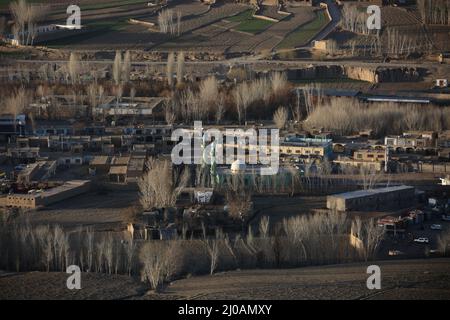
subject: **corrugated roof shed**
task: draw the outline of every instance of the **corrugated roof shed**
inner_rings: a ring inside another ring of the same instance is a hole
[[[414,189],[414,187],[410,186],[406,186],[402,185],[404,186],[397,186],[382,188],[366,190],[361,190],[350,192],[339,194],[333,195],[329,197],[333,197],[345,199],[351,199],[364,197],[372,195],[386,193],[405,190]]]

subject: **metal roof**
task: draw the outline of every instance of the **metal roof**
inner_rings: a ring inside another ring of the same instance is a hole
[[[403,186],[397,186],[382,188],[366,190],[361,190],[334,195],[330,195],[330,197],[340,198],[345,199],[350,199],[366,197],[368,196],[380,194],[393,192],[398,191],[408,190],[415,189],[413,188],[415,187],[402,185]]]

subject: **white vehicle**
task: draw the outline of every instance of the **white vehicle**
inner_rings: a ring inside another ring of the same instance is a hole
[[[442,215],[442,220],[445,221],[450,221],[450,216]]]
[[[448,176],[447,176],[444,178],[440,178],[441,182],[440,184],[443,186],[450,186],[450,175]]]
[[[434,224],[430,226],[430,229],[433,230],[442,230],[442,226],[439,224]]]
[[[422,238],[418,238],[414,239],[414,242],[419,243],[427,243],[427,244],[429,243],[429,239],[424,237],[420,237]]]
[[[403,255],[404,253],[398,250],[389,250],[388,255],[391,256],[396,256]]]

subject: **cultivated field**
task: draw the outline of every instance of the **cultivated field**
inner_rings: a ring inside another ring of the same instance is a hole
[[[63,273],[45,273],[39,272],[0,274],[0,299],[206,299],[269,299],[291,300],[312,299],[386,299],[390,300],[407,299],[450,299],[450,259],[435,259],[433,260],[387,261],[323,267],[312,267],[284,270],[259,270],[237,271],[222,273],[211,276],[194,277],[173,282],[160,294],[152,293],[136,279],[124,276],[106,275],[91,273],[82,273],[82,289],[71,291],[65,288],[67,275]],[[382,274],[382,290],[369,291],[366,286],[367,274],[366,269],[369,264],[376,264],[380,266]]]
[[[151,49],[161,51],[173,50],[198,51],[221,53],[249,53],[269,51],[283,43],[283,48],[305,45],[320,29],[326,22],[322,11],[315,13],[316,8],[308,7],[288,7],[286,11],[290,13],[281,15],[272,7],[264,7],[256,14],[279,20],[279,22],[254,17],[255,10],[251,6],[235,3],[222,3],[210,7],[194,0],[182,0],[172,3],[163,10],[169,9],[173,11],[174,15],[181,14],[181,21],[178,34],[170,35],[158,32],[158,15],[160,11],[160,7],[148,7],[141,1],[101,1],[95,4],[81,3],[82,11],[82,23],[89,31],[82,34],[48,42],[41,44],[56,48],[95,49]],[[47,22],[64,23],[65,13],[58,7],[54,7]],[[139,24],[130,24],[129,19],[143,22]],[[150,23],[155,26],[151,27],[145,23]]]
[[[175,282],[167,289],[167,293],[183,298],[192,299],[232,299],[237,296],[243,299],[278,299],[282,300],[321,299],[413,299],[450,299],[450,259],[440,260],[404,261],[344,265],[323,267],[313,267],[289,270],[263,270],[241,271],[225,273],[214,276],[196,277]],[[380,266],[382,274],[382,291],[371,291],[367,289],[366,284],[367,276],[366,269],[369,264],[376,264]]]
[[[313,20],[307,23],[302,25],[289,34],[279,45],[278,47],[282,49],[292,48],[299,47],[305,45],[312,40],[314,36],[318,33],[326,26],[329,21],[324,11],[317,11],[315,16]]]

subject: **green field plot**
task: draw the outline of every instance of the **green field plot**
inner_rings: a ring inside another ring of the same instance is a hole
[[[253,9],[249,9],[237,15],[230,17],[226,18],[227,21],[235,22],[240,24],[233,28],[237,31],[239,31],[254,34],[261,32],[269,27],[274,24],[274,22],[266,20],[253,17],[254,11]]]
[[[316,18],[312,21],[300,27],[288,35],[278,46],[279,49],[295,48],[306,44],[318,33],[322,30],[322,28],[326,26],[329,20],[324,11],[316,12]]]

